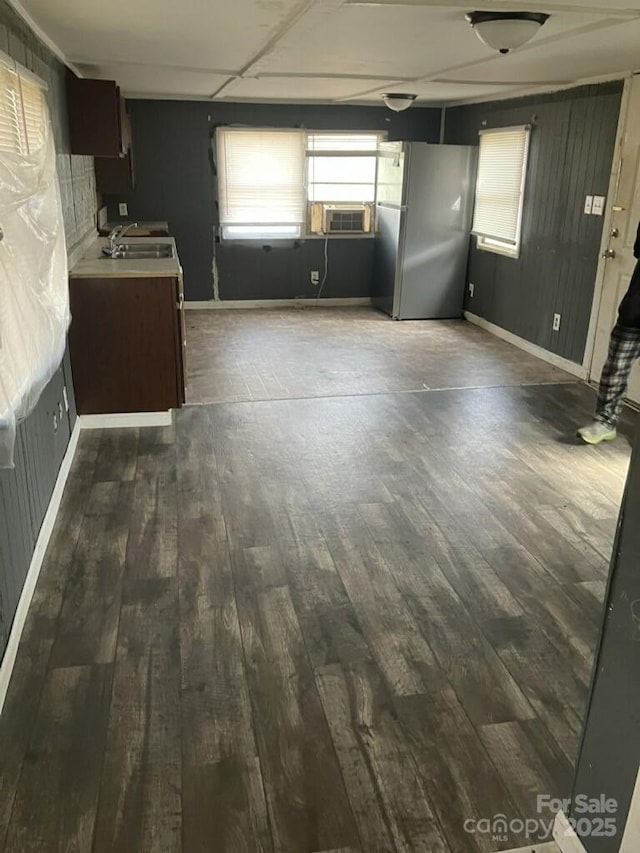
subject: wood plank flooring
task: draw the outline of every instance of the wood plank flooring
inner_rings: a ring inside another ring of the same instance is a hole
[[[17,851],[269,853],[487,853],[528,843],[521,834],[499,839],[465,830],[465,821],[505,814],[510,818],[536,817],[536,795],[568,796],[583,715],[611,545],[629,457],[629,416],[619,441],[598,449],[577,444],[571,433],[590,414],[594,393],[581,383],[563,383],[230,403],[183,408],[173,428],[84,431],[26,625],[0,726],[0,850]]]
[[[221,402],[352,395],[430,389],[572,381],[573,376],[515,348],[466,321],[394,322],[386,315],[366,307],[331,309],[303,305],[296,309],[187,311],[187,402],[196,404]]]

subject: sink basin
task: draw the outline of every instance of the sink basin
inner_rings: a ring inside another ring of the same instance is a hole
[[[173,245],[165,243],[151,243],[146,241],[143,243],[122,243],[117,246],[116,253],[112,256],[106,256],[116,260],[134,260],[174,258]]]

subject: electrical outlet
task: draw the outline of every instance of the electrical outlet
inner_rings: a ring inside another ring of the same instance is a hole
[[[119,210],[119,215],[122,216],[128,216],[128,204],[124,202],[120,202],[118,206]]]
[[[584,209],[584,213],[588,215],[592,214],[593,207],[593,203],[594,199],[592,195],[587,195],[585,201]]]
[[[560,327],[561,319],[561,314],[557,313],[555,313],[553,319],[553,323],[552,327],[554,331],[559,331]]]
[[[314,270],[310,272],[310,280],[312,284],[317,285],[319,284],[320,279],[320,275],[318,270]]]
[[[468,286],[469,290],[469,294],[470,298],[473,298],[474,294],[474,284],[470,282]]]
[[[594,196],[593,199],[592,214],[598,216],[603,216],[605,203],[605,196]]]

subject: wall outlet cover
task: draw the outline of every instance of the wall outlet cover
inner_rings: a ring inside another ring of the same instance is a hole
[[[126,203],[122,202],[118,204],[119,211],[119,215],[122,216],[128,216],[128,204]]]
[[[561,314],[557,313],[555,313],[553,319],[553,323],[552,327],[554,331],[559,331],[561,322]]]
[[[593,199],[592,214],[598,216],[603,216],[605,204],[605,196],[594,196]]]
[[[470,282],[468,286],[469,290],[469,294],[472,299],[474,295],[474,291],[475,287],[474,284]]]
[[[592,214],[593,206],[593,200],[594,200],[592,195],[587,195],[585,201],[584,209],[584,213],[588,215]]]

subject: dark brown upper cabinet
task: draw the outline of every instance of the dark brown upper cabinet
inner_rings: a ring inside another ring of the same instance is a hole
[[[68,71],[67,78],[67,96],[69,120],[71,153],[76,154],[92,155],[98,157],[119,157],[125,155],[130,145],[130,130],[125,102],[115,81],[79,78]]]
[[[134,189],[135,183],[135,177],[132,151],[130,147],[125,155],[117,158],[109,157],[96,157],[94,163],[95,167],[96,187],[99,192],[107,194],[124,194]]]

